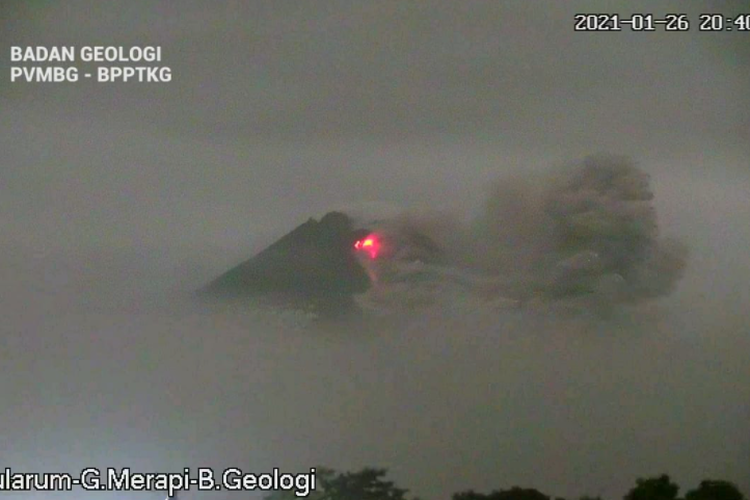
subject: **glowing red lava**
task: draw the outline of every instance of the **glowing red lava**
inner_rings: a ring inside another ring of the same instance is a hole
[[[359,240],[355,242],[354,246],[355,250],[367,252],[371,259],[375,259],[380,251],[380,243],[378,239],[375,234],[369,234],[366,238]]]

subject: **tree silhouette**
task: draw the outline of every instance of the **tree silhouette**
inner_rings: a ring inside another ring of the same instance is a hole
[[[636,486],[629,491],[625,497],[625,500],[676,500],[679,491],[679,487],[676,483],[672,482],[667,474],[663,474],[660,476],[646,479],[640,478],[636,480]]]
[[[408,500],[406,496],[408,490],[396,487],[393,482],[384,479],[387,473],[387,469],[375,468],[365,468],[356,472],[350,472],[338,473],[330,469],[322,468],[317,468],[316,478],[317,484],[316,491],[311,493],[308,499],[315,500]],[[265,496],[263,500],[290,500],[298,498],[290,491],[278,491]]]
[[[310,493],[306,500],[419,500],[418,498],[406,496],[409,490],[395,486],[393,481],[386,480],[387,469],[369,467],[353,472],[340,472],[324,467],[316,467],[316,489]],[[624,500],[683,500],[678,498],[679,486],[666,474],[649,478],[638,478],[634,487],[625,495]],[[452,494],[452,500],[566,500],[560,497],[551,497],[535,489],[515,486],[509,489],[499,489],[486,493],[478,493],[472,489]],[[686,494],[684,500],[748,500],[734,483],[721,480],[703,480],[700,485]],[[293,491],[274,491],[264,496],[262,500],[298,500]],[[577,500],[603,500],[600,496],[583,495]]]
[[[387,469],[365,468],[358,472],[348,472],[335,475],[322,483],[325,490],[325,498],[332,500],[405,500],[408,490],[395,487],[394,482],[383,480],[387,473]]]
[[[515,486],[508,490],[495,490],[487,494],[478,493],[471,490],[454,494],[452,497],[453,500],[550,500],[550,497],[534,489],[523,488]]]
[[[744,494],[731,482],[719,480],[703,480],[698,487],[688,492],[685,497],[685,500],[745,500]]]

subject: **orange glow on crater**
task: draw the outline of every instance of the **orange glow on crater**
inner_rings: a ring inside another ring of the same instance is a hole
[[[355,241],[354,247],[356,250],[361,251],[367,252],[371,259],[375,259],[379,253],[380,247],[380,243],[375,235],[371,234],[366,237],[366,238]]]

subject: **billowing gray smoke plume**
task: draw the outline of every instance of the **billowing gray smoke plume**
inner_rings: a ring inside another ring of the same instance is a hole
[[[391,302],[409,306],[419,303],[431,303],[445,296],[446,291],[462,291],[500,306],[560,306],[603,311],[619,304],[632,304],[670,294],[686,266],[687,250],[681,243],[660,236],[648,175],[626,157],[598,155],[550,174],[501,179],[492,192],[481,214],[469,224],[462,224],[443,214],[404,214],[381,223],[377,230],[390,240],[398,240],[400,251],[367,265],[378,282],[366,300]]]

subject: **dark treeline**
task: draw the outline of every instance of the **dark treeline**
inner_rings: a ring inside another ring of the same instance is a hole
[[[393,482],[386,479],[387,469],[367,468],[354,472],[339,472],[329,469],[317,468],[317,488],[308,498],[312,500],[420,500],[409,495],[409,490],[398,487]],[[622,500],[748,500],[735,484],[722,480],[704,480],[695,488],[686,492],[684,496],[679,495],[680,488],[667,474],[654,477],[637,479],[636,484],[628,491]],[[532,488],[524,488],[516,486],[507,489],[499,489],[483,494],[472,490],[454,493],[451,500],[567,500],[563,498],[551,496]],[[291,500],[297,498],[292,491],[270,493],[264,500]],[[603,500],[599,496],[583,496],[574,500]]]

